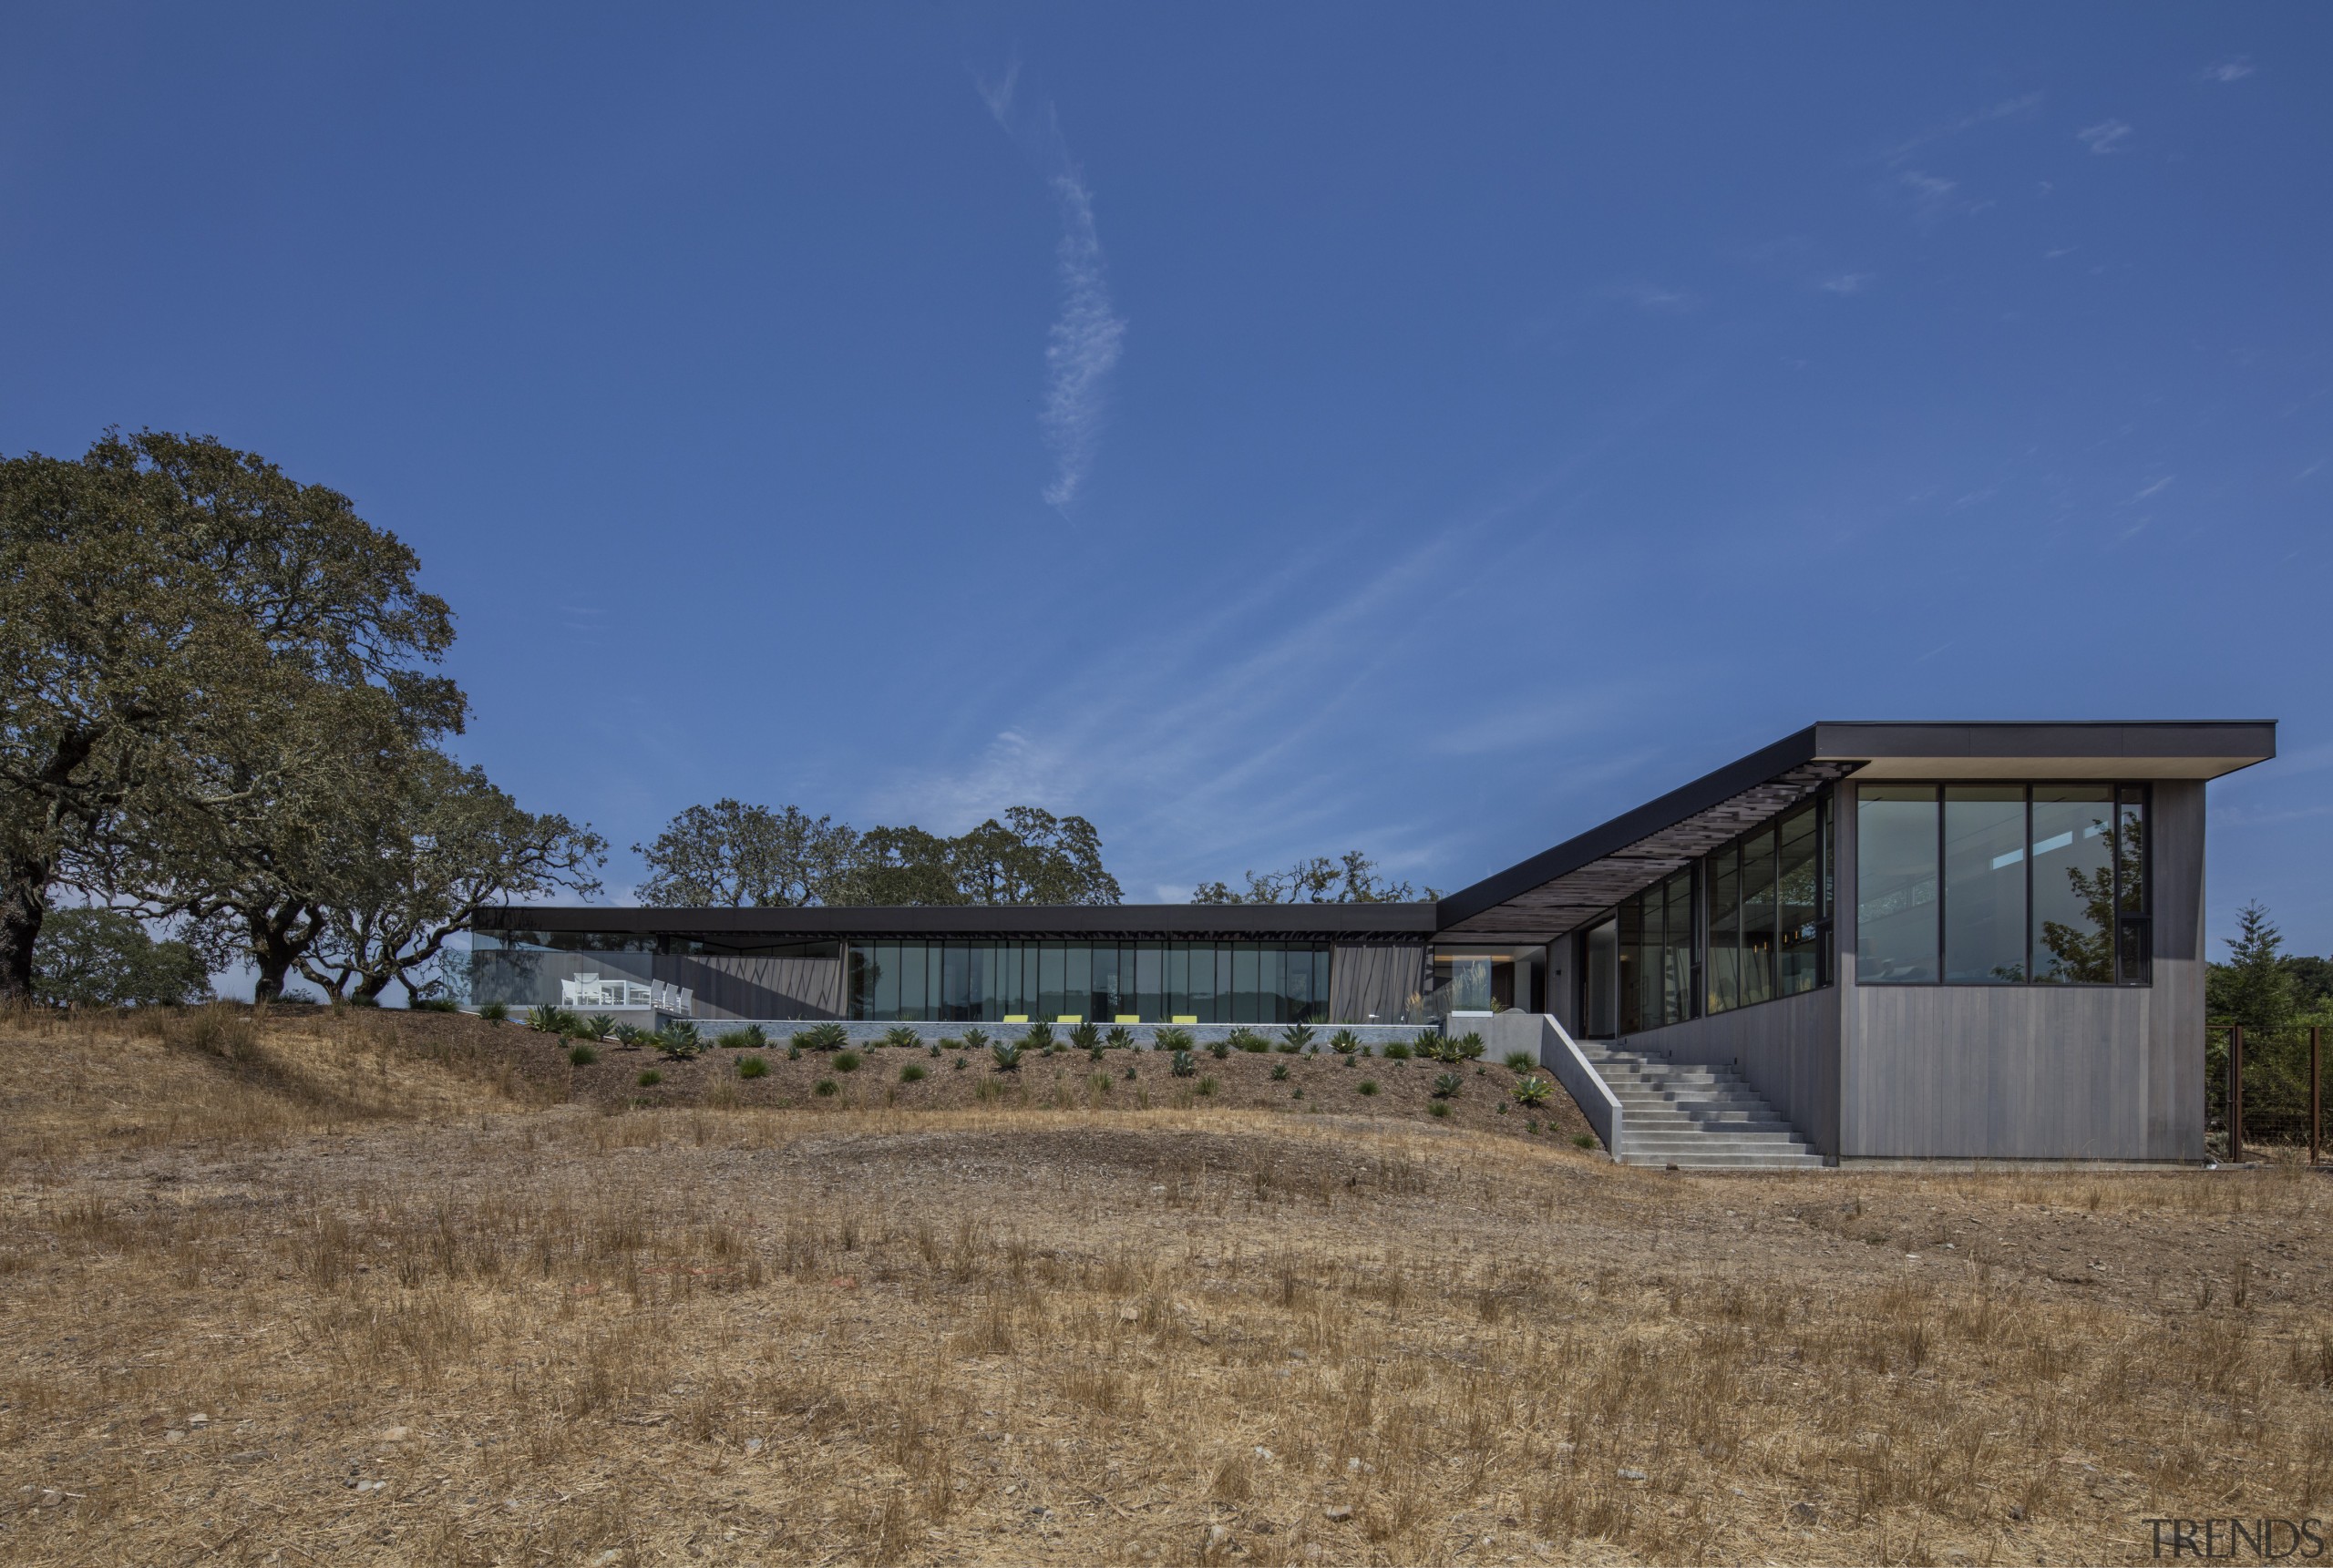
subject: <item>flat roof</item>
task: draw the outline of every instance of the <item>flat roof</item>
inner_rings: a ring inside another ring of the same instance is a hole
[[[1950,722],[1834,721],[1818,723],[1439,901],[1441,935],[1541,942],[1563,935],[1619,901],[1841,777],[1913,779],[1978,778],[2096,780],[2211,779],[2275,756],[2274,720],[2143,722]]]
[[[2205,780],[2275,757],[2276,721],[2035,722],[1822,721],[1434,903],[1373,904],[827,907],[688,908],[604,906],[513,907],[483,912],[481,928],[798,939],[1194,939],[1388,942],[1447,938],[1484,943],[1552,941],[1625,898],[1847,774],[1868,779]]]
[[[1099,939],[1107,938],[1369,941],[1425,938],[1435,929],[1436,906],[1430,903],[1299,903],[1274,905],[1103,905],[817,906],[803,907],[509,907],[482,913],[478,925],[487,929],[755,937],[778,940],[827,938]]]

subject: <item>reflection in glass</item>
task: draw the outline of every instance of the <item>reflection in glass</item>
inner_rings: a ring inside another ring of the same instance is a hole
[[[1945,789],[1945,979],[1950,982],[2013,983],[2025,979],[2026,910],[2025,788],[2020,785],[1950,785]]]
[[[1661,885],[1664,891],[1662,1017],[1666,1022],[1678,1022],[1692,1016],[1692,1000],[1695,995],[1692,897],[1693,877],[1690,868],[1670,876]]]
[[[1865,984],[1934,982],[1937,979],[1938,805],[1935,786],[1867,784],[1859,789],[1856,819],[1856,979]]]
[[[1740,962],[1740,1000],[1744,1006],[1770,999],[1773,995],[1773,973],[1776,926],[1775,903],[1775,835],[1770,829],[1753,834],[1742,841],[1742,955]]]
[[[1739,845],[1731,845],[1708,856],[1708,1009],[1712,1012],[1727,1010],[1740,1005],[1741,876]]]
[[[2034,908],[2034,978],[2056,983],[2112,983],[2114,979],[2113,927],[2115,905],[2112,794],[2105,785],[2036,786],[2032,793],[2032,876]]]
[[[1779,826],[1777,971],[1777,994],[1789,996],[1815,989],[1820,981],[1820,925],[1822,878],[1819,811],[1812,804],[1784,817]]]
[[[1608,919],[1588,931],[1585,959],[1586,988],[1584,1032],[1591,1038],[1609,1039],[1619,1035],[1619,923]]]

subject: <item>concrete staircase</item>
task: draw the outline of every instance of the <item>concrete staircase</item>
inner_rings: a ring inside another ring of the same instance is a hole
[[[1689,1169],[1772,1170],[1824,1168],[1824,1161],[1733,1069],[1673,1064],[1664,1058],[1601,1042],[1581,1041],[1578,1048],[1620,1103],[1622,1112],[1621,1146],[1615,1153],[1619,1162],[1634,1165]]]

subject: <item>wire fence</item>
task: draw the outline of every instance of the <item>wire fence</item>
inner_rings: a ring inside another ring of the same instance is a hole
[[[2206,1057],[2207,1143],[2214,1158],[2315,1162],[2319,1156],[2325,1129],[2322,1112],[2323,1030],[2303,1025],[2276,1030],[2246,1030],[2238,1025],[2215,1024],[2207,1027]]]

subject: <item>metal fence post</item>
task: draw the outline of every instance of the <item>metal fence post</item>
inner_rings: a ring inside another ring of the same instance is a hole
[[[2242,1072],[2243,1029],[2240,1024],[2232,1024],[2229,1030],[2227,1054],[2227,1111],[2229,1163],[2233,1165],[2242,1163]]]
[[[2320,1119],[2320,1066],[2321,1026],[2312,1025],[2310,1029],[2310,1163],[2313,1167],[2319,1163]]]

